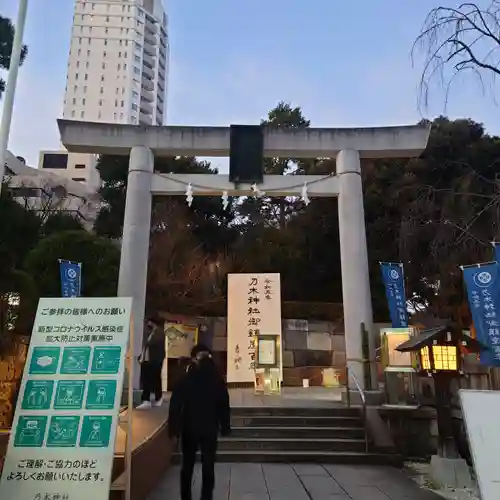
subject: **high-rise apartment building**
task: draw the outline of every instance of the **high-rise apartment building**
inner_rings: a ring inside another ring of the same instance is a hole
[[[67,119],[151,125],[163,125],[166,112],[165,100],[168,77],[169,45],[167,29],[167,18],[160,0],[76,0],[74,12],[63,117]]]
[[[168,20],[160,0],[75,0],[63,114],[63,118],[83,121],[151,125],[163,125],[165,121],[169,62]],[[96,156],[68,153],[64,151],[41,151],[39,161],[39,168],[53,172],[73,180],[81,182],[99,189],[100,179],[96,167]]]

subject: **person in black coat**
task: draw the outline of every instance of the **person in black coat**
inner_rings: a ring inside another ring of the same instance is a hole
[[[201,500],[212,500],[215,481],[214,467],[216,455],[218,434],[225,435],[230,434],[230,407],[228,391],[224,380],[217,371],[210,352],[204,345],[198,344],[191,351],[192,363],[184,376],[172,394],[169,411],[169,436],[174,439],[181,438],[182,459],[181,478],[181,500],[191,500],[192,496],[191,492],[192,478],[197,449],[200,449],[202,460],[202,485]]]
[[[152,394],[154,394],[155,400],[153,406],[161,406],[163,403],[162,378],[162,369],[164,360],[166,355],[165,342],[165,334],[162,327],[161,321],[156,318],[150,318],[147,323],[149,331],[144,344],[139,360],[141,368],[142,403],[136,409],[150,409],[152,405],[150,399]]]

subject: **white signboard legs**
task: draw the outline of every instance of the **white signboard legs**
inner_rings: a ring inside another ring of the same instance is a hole
[[[22,380],[10,439],[0,485],[0,498],[22,500],[106,500],[109,496],[116,433],[120,408],[130,325],[132,298],[78,298],[56,299],[42,298],[39,303],[26,364]]]
[[[500,412],[500,391],[460,390],[459,393],[462,405],[464,419],[469,440],[469,443],[482,500],[500,500],[500,428],[499,424]]]

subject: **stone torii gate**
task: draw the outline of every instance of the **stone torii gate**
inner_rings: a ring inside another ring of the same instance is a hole
[[[374,334],[367,252],[360,159],[401,158],[418,157],[426,147],[431,127],[424,125],[407,126],[367,128],[312,128],[300,130],[264,129],[264,156],[291,158],[336,158],[336,176],[292,176],[266,175],[256,191],[273,196],[302,196],[305,183],[309,197],[338,197],[338,208],[345,339],[347,363],[363,388],[363,375],[361,326],[363,322],[369,333],[371,356],[373,356]],[[71,152],[130,155],[118,290],[118,296],[133,296],[134,338],[134,354],[138,356],[142,346],[152,199],[153,195],[186,195],[186,191],[192,189],[193,196],[255,196],[255,186],[241,184],[236,188],[227,175],[193,174],[159,174],[154,172],[154,156],[228,156],[230,147],[230,127],[140,126],[58,120],[62,144]],[[139,387],[139,370],[135,370],[134,387]]]

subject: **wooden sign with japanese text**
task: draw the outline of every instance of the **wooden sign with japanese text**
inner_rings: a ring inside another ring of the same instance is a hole
[[[129,334],[132,298],[41,298],[39,303],[18,399],[12,430],[0,484],[0,498],[23,500],[108,500],[114,454],[114,446],[122,392],[126,354]]]
[[[254,370],[255,366],[256,346],[255,337],[259,335],[277,335],[281,338],[281,308],[280,273],[262,274],[228,274],[228,328],[227,351],[227,383],[254,383],[255,379]]]

